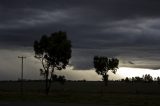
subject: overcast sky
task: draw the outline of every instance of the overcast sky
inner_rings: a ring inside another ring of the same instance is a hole
[[[160,69],[159,61],[160,61],[160,0],[0,0],[0,50],[1,54],[0,59],[1,60],[0,67],[0,71],[8,70],[12,69],[12,65],[15,66],[15,71],[18,66],[16,62],[20,61],[15,57],[18,55],[22,55],[24,54],[32,58],[27,61],[36,61],[31,57],[34,56],[32,47],[34,40],[38,40],[43,34],[50,34],[54,32],[59,30],[66,31],[69,38],[72,42],[73,47],[72,50],[72,55],[71,64],[74,70],[86,70],[93,69],[93,56],[98,55],[110,57],[117,57],[120,61],[120,67],[134,67],[139,68]],[[33,70],[32,65],[28,65],[28,70]]]

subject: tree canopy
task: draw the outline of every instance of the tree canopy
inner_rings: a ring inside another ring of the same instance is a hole
[[[41,41],[35,41],[34,44],[35,57],[42,60],[43,66],[45,70],[49,67],[55,68],[55,66],[58,70],[65,69],[65,67],[69,62],[70,57],[71,59],[71,41],[67,39],[66,32],[58,31],[60,32],[56,32],[52,34],[50,35],[52,36],[43,35],[40,40]]]
[[[94,59],[94,66],[96,70],[97,73],[101,75],[103,75],[109,71],[110,69],[113,73],[117,73],[116,72],[118,68],[119,62],[119,60],[115,58],[108,59],[110,58],[104,57],[103,56],[101,57],[95,56]]]

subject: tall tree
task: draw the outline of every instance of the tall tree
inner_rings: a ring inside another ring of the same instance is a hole
[[[107,74],[110,69],[114,74],[115,74],[118,68],[119,62],[119,60],[115,58],[112,58],[110,59],[106,57],[102,57],[94,56],[94,66],[96,70],[97,74],[102,75],[103,78],[102,78],[105,83],[106,87],[108,83],[108,74]]]
[[[34,43],[35,58],[39,59],[41,61],[43,68],[44,69],[40,69],[41,75],[43,75],[45,78],[45,84],[46,82],[45,91],[47,95],[48,95],[51,85],[52,80],[56,78],[53,77],[55,76],[54,71],[56,70],[60,70],[65,69],[68,63],[69,63],[69,59],[71,58],[71,41],[67,39],[67,35],[66,32],[59,31],[54,33],[49,36],[45,35],[44,34],[38,42],[37,39]]]

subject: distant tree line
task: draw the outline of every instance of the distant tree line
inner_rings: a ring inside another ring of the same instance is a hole
[[[127,78],[120,80],[123,82],[141,82],[150,83],[154,81],[160,83],[160,77],[154,78],[149,74],[146,74],[141,77],[138,76],[130,78],[126,77]]]

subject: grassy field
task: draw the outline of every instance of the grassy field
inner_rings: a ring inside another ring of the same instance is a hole
[[[63,85],[62,85],[58,83],[52,83],[52,88],[48,96],[45,95],[44,92],[45,83],[41,81],[37,82],[24,82],[24,94],[25,95],[21,96],[20,91],[20,82],[0,82],[0,101],[21,101],[26,102],[24,101],[39,102],[53,102],[74,103],[93,103],[117,105],[136,106],[159,106],[160,104],[159,99],[160,101],[160,84],[154,82],[152,83],[137,83],[131,84],[133,83],[117,82],[109,82],[108,86],[106,87],[105,87],[103,82],[67,82]]]

